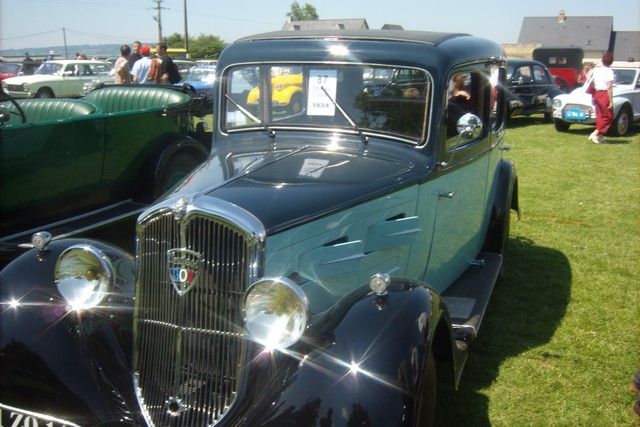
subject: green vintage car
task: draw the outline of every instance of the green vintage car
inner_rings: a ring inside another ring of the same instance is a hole
[[[140,86],[109,86],[95,90],[81,99],[32,99],[10,100],[0,103],[0,253],[4,258],[9,257],[21,246],[27,246],[33,230],[46,230],[55,236],[74,234],[120,218],[134,215],[187,174],[207,157],[210,145],[196,121],[209,111],[205,100],[180,88]]]

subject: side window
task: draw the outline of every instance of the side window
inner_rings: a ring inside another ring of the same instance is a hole
[[[482,70],[473,70],[453,74],[449,80],[449,90],[447,104],[447,149],[451,150],[472,142],[486,135],[490,111],[489,104],[490,100],[488,91],[489,85],[488,77]],[[478,123],[471,127],[473,132],[469,133],[469,118]]]
[[[533,69],[534,79],[536,83],[550,83],[550,81],[547,74],[543,68],[539,66],[534,66]]]
[[[514,76],[514,80],[520,81],[518,82],[520,83],[530,83],[533,79],[532,80],[531,70],[529,66],[524,66],[517,69]]]
[[[261,94],[260,81],[260,68],[253,66],[246,66],[242,67],[237,67],[229,71],[226,78],[225,103],[225,108],[226,116],[224,119],[226,129],[257,125],[261,116],[261,111],[259,111],[259,102]]]

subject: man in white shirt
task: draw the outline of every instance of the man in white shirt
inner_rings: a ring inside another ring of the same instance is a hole
[[[143,45],[140,49],[140,53],[142,56],[142,58],[136,61],[133,66],[132,71],[132,76],[133,82],[141,84],[145,84],[150,83],[147,78],[150,68],[151,63],[150,54],[150,47],[147,45]]]

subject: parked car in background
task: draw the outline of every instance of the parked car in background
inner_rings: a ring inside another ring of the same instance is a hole
[[[27,99],[1,103],[0,148],[0,255],[9,259],[20,251],[20,245],[29,244],[33,230],[46,230],[54,236],[76,234],[88,228],[121,216],[135,214],[164,192],[206,158],[211,141],[196,139],[196,119],[210,112],[201,108],[202,101],[175,87],[127,86],[111,86],[95,90],[81,99]]]
[[[114,79],[109,74],[113,66],[107,62],[88,60],[55,60],[42,63],[32,75],[9,78],[2,81],[2,86],[5,93],[14,98],[55,98],[78,97],[83,96],[83,87],[85,83],[94,80],[108,81]]]
[[[614,121],[609,131],[611,135],[620,136],[627,134],[633,124],[640,121],[640,62],[628,62],[616,61],[610,66],[614,73],[613,95]],[[572,124],[580,124],[591,125],[595,124],[596,118],[595,109],[592,102],[592,95],[585,93],[585,87],[579,87],[570,93],[555,97],[553,103],[553,117],[555,126],[558,131],[567,132]]]
[[[293,66],[285,66],[273,69],[274,75],[271,81],[271,100],[273,107],[281,111],[286,111],[289,113],[299,113],[303,108],[303,91],[301,86],[303,81],[303,77],[301,73],[301,67]],[[244,71],[245,75],[243,80],[247,82],[252,87],[246,98],[246,105],[255,110],[259,106],[260,100],[260,87],[252,82],[258,80],[258,76],[255,74],[251,76],[256,70],[248,70]]]
[[[0,313],[0,360],[3,415],[8,421],[28,417],[29,425],[58,425],[255,426],[429,426],[433,422],[438,378],[455,389],[496,282],[504,270],[511,211],[519,211],[515,165],[505,159],[506,61],[500,44],[466,35],[391,30],[337,31],[283,31],[239,39],[220,54],[218,80],[214,88],[214,139],[210,158],[137,218],[135,256],[109,244],[89,239],[43,240],[0,272],[0,301],[11,301]],[[411,70],[425,90],[370,93],[364,79],[380,70]],[[301,94],[300,110],[291,112],[274,103],[271,91],[285,68]],[[448,97],[451,81],[466,82],[466,103]],[[247,96],[254,84],[263,89],[255,109],[249,107]]]
[[[39,67],[40,63],[36,62],[6,62],[4,63],[0,63],[0,81],[4,80],[11,77],[30,75],[34,74],[35,70]]]
[[[196,60],[195,62],[197,66],[216,66],[218,62],[218,60],[212,59],[199,59],[201,60]]]
[[[583,49],[579,47],[541,47],[533,50],[532,55],[533,59],[542,63],[549,69],[557,86],[564,92],[569,92],[578,86],[580,74],[583,67],[584,53]]]
[[[178,68],[178,70],[181,75],[183,80],[188,76],[191,70],[196,64],[194,61],[175,59],[173,59],[174,64],[175,63]]]
[[[176,84],[179,85],[188,85],[196,94],[205,94],[211,96],[213,95],[213,88],[216,76],[216,65],[206,65],[204,66],[196,66],[192,68],[188,76],[182,81]]]
[[[544,114],[545,120],[551,123],[552,119],[552,102],[554,97],[564,92],[556,86],[555,82],[548,68],[541,63],[537,61],[522,59],[510,59],[508,64],[507,79],[507,84],[510,92],[509,101],[509,113],[510,117],[518,115]]]

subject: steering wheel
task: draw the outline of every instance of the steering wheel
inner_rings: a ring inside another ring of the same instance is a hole
[[[2,85],[0,85],[0,102],[10,101],[15,107],[17,111],[17,113],[13,111],[6,109],[2,109],[5,111],[0,112],[0,117],[1,123],[5,123],[8,119],[7,113],[9,114],[13,114],[17,115],[21,117],[21,123],[26,123],[26,116],[23,110],[16,100],[4,92]]]

